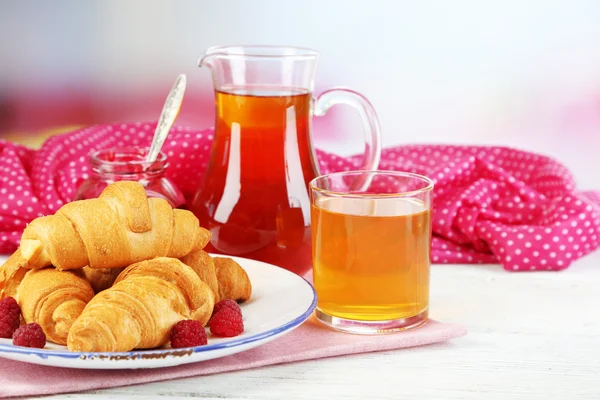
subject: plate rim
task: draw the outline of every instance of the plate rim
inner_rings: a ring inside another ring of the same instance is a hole
[[[293,275],[303,281],[309,288],[312,294],[312,299],[311,303],[303,313],[292,320],[263,332],[243,338],[212,344],[174,349],[170,348],[162,349],[134,350],[127,352],[72,352],[67,350],[41,349],[37,349],[0,343],[0,354],[5,353],[28,355],[34,355],[44,359],[51,357],[56,357],[68,359],[78,359],[92,361],[114,361],[120,359],[126,359],[132,361],[142,359],[148,355],[177,356],[184,354],[189,355],[225,349],[244,345],[250,343],[258,342],[273,336],[276,336],[297,327],[307,320],[312,314],[316,308],[317,304],[317,295],[314,287],[308,280],[301,276],[276,265],[243,257],[220,255],[236,259],[248,261],[272,268],[276,268],[285,273]]]

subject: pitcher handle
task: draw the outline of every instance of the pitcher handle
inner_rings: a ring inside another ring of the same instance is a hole
[[[365,134],[365,153],[363,165],[360,169],[365,170],[375,170],[378,168],[381,156],[381,134],[379,121],[375,110],[367,98],[359,93],[349,89],[335,88],[323,92],[316,100],[313,112],[315,116],[324,116],[332,106],[339,104],[346,104],[356,109],[360,115],[362,120]]]

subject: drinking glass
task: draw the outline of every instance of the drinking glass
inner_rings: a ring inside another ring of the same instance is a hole
[[[327,174],[310,181],[311,204],[312,248],[314,284],[318,297],[316,316],[323,323],[335,329],[348,332],[369,334],[395,331],[418,326],[428,319],[430,270],[432,181],[427,177],[410,173],[386,171],[349,171]]]

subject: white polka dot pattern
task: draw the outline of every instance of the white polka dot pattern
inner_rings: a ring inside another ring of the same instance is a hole
[[[0,140],[0,241],[0,253],[5,254],[15,251],[25,225],[36,217],[53,213],[65,203],[72,200],[78,187],[89,175],[88,154],[94,150],[119,146],[149,146],[156,124],[150,123],[120,124],[95,126],[52,137],[46,141],[38,152],[16,144]],[[198,131],[188,127],[178,126],[173,129],[162,150],[170,155],[178,153],[185,163],[177,162],[172,156],[167,174],[182,190],[186,197],[190,198],[192,191],[199,186],[208,160],[212,138],[212,130]],[[198,146],[184,146],[183,142],[187,143],[202,144]]]
[[[432,259],[433,263],[501,263],[509,271],[560,270],[599,246],[600,210],[600,192],[576,192],[574,179],[566,168],[556,161],[547,157],[503,147],[422,145],[410,145],[384,149],[380,169],[407,171],[426,175],[435,180],[434,193]],[[89,176],[88,155],[89,151],[116,146],[149,146],[156,123],[141,123],[94,126],[50,138],[38,152],[0,140],[0,253],[14,252],[25,225],[35,217],[55,212],[64,203],[72,200],[80,183]],[[170,160],[168,175],[189,199],[200,184],[207,165],[213,134],[211,129],[199,131],[188,127],[176,126],[162,149]],[[360,168],[362,157],[341,158],[333,154],[317,151],[321,173]],[[391,181],[383,179],[378,182],[383,191],[391,192],[408,188],[394,187]]]
[[[22,231],[28,222],[34,218],[43,215],[46,209],[44,205],[35,197],[29,176],[35,154],[33,150],[11,143],[0,141],[0,182],[0,253],[8,253],[13,251],[18,245]]]
[[[573,261],[598,248],[600,239],[600,192],[576,192],[574,178],[564,166],[548,157],[505,147],[422,145],[410,145],[384,149],[380,169],[414,172],[431,177],[435,182],[434,189],[432,263],[502,263],[505,269],[513,271],[560,270],[568,267]],[[321,173],[352,169],[361,163],[361,157],[356,156],[348,160],[329,154],[319,153]],[[380,190],[390,192],[397,189],[382,181]]]

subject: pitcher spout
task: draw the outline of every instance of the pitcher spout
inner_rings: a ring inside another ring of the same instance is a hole
[[[202,68],[203,67],[207,67],[212,70],[212,64],[214,59],[213,55],[206,52],[201,54],[199,58],[197,63],[198,67]]]
[[[198,60],[198,67],[207,67],[210,69],[214,69],[214,65],[216,60],[220,57],[227,56],[228,54],[227,49],[221,47],[215,46],[217,47],[211,47],[201,54]]]

